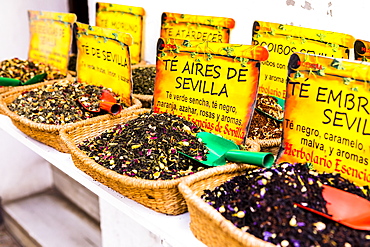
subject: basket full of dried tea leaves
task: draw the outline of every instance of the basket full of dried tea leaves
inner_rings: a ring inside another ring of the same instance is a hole
[[[248,137],[254,140],[260,144],[261,148],[266,147],[275,147],[280,146],[281,142],[282,134],[282,128],[283,130],[282,122],[284,111],[278,103],[276,98],[263,94],[258,94],[257,98],[256,107],[259,111],[255,110],[252,119],[249,129]]]
[[[324,217],[299,208],[295,203],[301,204],[325,213],[327,204],[322,195],[322,184],[328,185],[354,194],[369,200],[370,195],[364,192],[366,188],[357,186],[348,180],[335,173],[319,173],[309,169],[307,164],[295,164],[283,163],[271,168],[259,169],[247,169],[235,166],[226,167],[223,171],[211,172],[204,174],[196,174],[183,180],[179,185],[179,189],[187,201],[191,220],[190,227],[195,236],[208,246],[236,246],[240,247],[253,246],[277,246],[282,247],[311,246],[370,246],[370,231],[356,230],[330,220]]]
[[[111,90],[102,86],[95,86],[77,82],[74,80],[62,79],[60,80],[48,81],[18,88],[3,94],[0,100],[0,110],[11,119],[14,125],[23,132],[29,136],[43,143],[56,149],[61,152],[68,152],[69,150],[61,140],[59,134],[61,128],[66,125],[72,125],[80,122],[93,123],[108,119],[119,117],[119,115],[126,112],[130,112],[135,109],[141,108],[141,102],[137,99],[133,97],[131,106],[127,106],[122,102],[120,102],[120,97],[116,95],[117,104],[122,105],[122,111],[116,115],[110,114],[105,111],[95,111],[97,100],[104,90]],[[84,107],[81,103],[87,94],[92,101],[88,108]],[[113,95],[115,93],[110,91]]]
[[[129,115],[107,121],[103,121],[98,124],[90,124],[80,123],[76,125],[64,127],[61,131],[61,137],[69,148],[75,165],[94,179],[117,191],[123,195],[140,203],[145,206],[158,212],[173,215],[181,214],[187,211],[187,207],[183,197],[178,190],[178,184],[186,177],[212,169],[179,153],[187,153],[202,158],[208,152],[203,143],[196,137],[196,133],[202,130],[199,127],[184,119],[168,113],[157,114],[148,109],[143,108],[134,111]],[[259,145],[250,140],[245,147],[251,151],[259,151]]]
[[[30,60],[23,60],[16,58],[8,59],[0,62],[0,77],[2,77],[20,80],[21,82],[25,82],[38,75],[45,73],[47,74],[43,81],[47,81],[66,78],[68,76],[60,72],[59,70],[55,69],[48,65],[42,63],[34,62]],[[0,83],[0,94],[14,89],[18,87],[8,86],[3,86],[2,87]]]
[[[132,66],[132,71],[133,91],[134,97],[138,98],[142,103],[143,104],[143,108],[151,108],[153,99],[154,87],[155,80],[156,76],[156,65],[152,64],[137,64]]]

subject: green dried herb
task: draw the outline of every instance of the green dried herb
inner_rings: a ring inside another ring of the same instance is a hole
[[[96,137],[85,141],[78,147],[97,163],[118,173],[132,177],[154,180],[169,180],[192,174],[208,167],[181,154],[178,152],[182,152],[201,159],[205,159],[205,155],[208,151],[204,144],[197,139],[196,133],[202,130],[199,127],[184,119],[168,113],[158,114],[141,114],[138,118],[131,120],[124,124],[118,125]]]
[[[8,105],[9,109],[19,115],[27,118],[35,122],[40,123],[60,125],[88,119],[96,116],[104,114],[104,112],[99,112],[99,113],[87,111],[77,100],[84,101],[84,97],[91,102],[94,102],[90,109],[96,109],[103,89],[110,90],[110,89],[99,86],[90,85],[76,82],[71,82],[67,80],[61,80],[52,84],[24,92],[16,98],[13,102]],[[117,103],[120,103],[120,99],[116,94]]]
[[[0,77],[10,78],[19,80],[23,83],[27,81],[35,76],[40,74],[47,73],[47,78],[46,76],[45,81],[47,80],[62,79],[66,77],[66,75],[48,65],[42,63],[38,63],[28,60],[23,60],[16,58],[5,60],[0,63]]]
[[[133,69],[132,71],[133,89],[133,93],[135,94],[148,95],[153,95],[154,91],[154,86],[156,74],[156,67],[154,66],[141,66],[143,67],[138,67]]]

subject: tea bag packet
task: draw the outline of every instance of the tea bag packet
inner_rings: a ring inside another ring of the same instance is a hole
[[[133,40],[130,48],[131,64],[137,64],[143,61],[143,31],[145,14],[145,10],[140,7],[129,6],[116,4],[97,2],[96,5],[96,26],[105,28],[109,28],[117,30],[121,32],[128,33],[131,35]]]
[[[234,141],[238,144],[242,144],[246,135],[255,103],[257,92],[260,61],[268,59],[268,53],[266,49],[259,46],[239,45],[175,39],[164,39],[160,38],[157,45],[157,75],[154,90],[154,103],[153,110],[157,113],[166,112],[180,116],[196,124],[207,132],[212,132]]]
[[[77,80],[88,84],[110,88],[112,91],[120,96],[122,102],[127,106],[132,106],[132,92],[131,71],[130,52],[129,47],[132,43],[132,38],[130,34],[119,32],[115,30],[92,26],[77,22],[75,28],[78,52],[77,55]]]
[[[370,59],[370,42],[368,41],[357,39],[356,40],[354,44],[354,56],[355,60],[362,61],[369,61]]]
[[[286,89],[287,95],[285,107],[285,117],[283,125],[283,147],[279,155],[278,162],[288,162],[293,163],[298,162],[311,164],[316,170],[321,171],[338,173],[359,185],[370,185],[370,174],[367,168],[370,157],[370,148],[368,142],[370,134],[370,110],[369,105],[370,87],[369,83],[370,77],[370,64],[368,63],[300,53],[296,53],[291,56],[289,63],[289,77]]]
[[[269,59],[261,63],[260,82],[259,93],[269,95],[284,100],[286,96],[286,84],[288,68],[289,56],[296,52],[306,53],[312,55],[319,55],[340,58],[349,58],[349,51],[353,48],[354,38],[350,35],[328,31],[307,28],[268,22],[259,21],[255,21],[253,27],[252,44],[266,47],[269,52]]]
[[[233,29],[235,25],[235,21],[231,18],[194,15],[174,13],[164,12],[162,15],[162,20],[160,37],[166,39],[171,38],[176,39],[195,40],[212,42],[223,43],[229,43],[230,33],[231,29]]]
[[[29,18],[30,36],[28,59],[32,61],[49,65],[66,75],[68,70],[68,65],[72,39],[73,25],[77,18],[75,14],[28,10],[28,14]]]

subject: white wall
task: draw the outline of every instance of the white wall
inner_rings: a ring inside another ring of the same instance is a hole
[[[0,61],[16,57],[23,59],[27,59],[28,55],[29,37],[28,17],[27,10],[40,10],[62,12],[68,12],[68,0],[0,0],[0,12],[1,10],[0,19]]]
[[[357,38],[370,41],[370,33],[367,26],[369,18],[367,12],[370,8],[370,0],[262,0],[188,0],[184,1],[170,0],[160,0],[156,1],[150,0],[88,0],[90,25],[95,25],[95,2],[106,2],[132,6],[142,7],[146,10],[145,52],[145,60],[155,64],[155,50],[160,31],[160,19],[162,12],[167,12],[211,16],[216,16],[233,18],[236,22],[236,26],[231,32],[230,39],[230,43],[239,44],[251,44],[252,25],[255,20],[279,23],[337,32],[349,34]]]

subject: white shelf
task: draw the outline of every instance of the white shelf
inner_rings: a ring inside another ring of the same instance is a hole
[[[195,238],[189,227],[190,218],[188,213],[176,216],[170,216],[156,212],[132,200],[125,197],[102,184],[94,180],[89,176],[74,166],[70,154],[62,153],[29,137],[15,127],[11,121],[7,116],[0,115],[0,128],[2,129],[14,138],[22,143],[34,152],[43,158],[78,182],[97,195],[99,199],[107,202],[148,230],[162,239],[171,246],[176,247],[204,247],[205,245]]]

